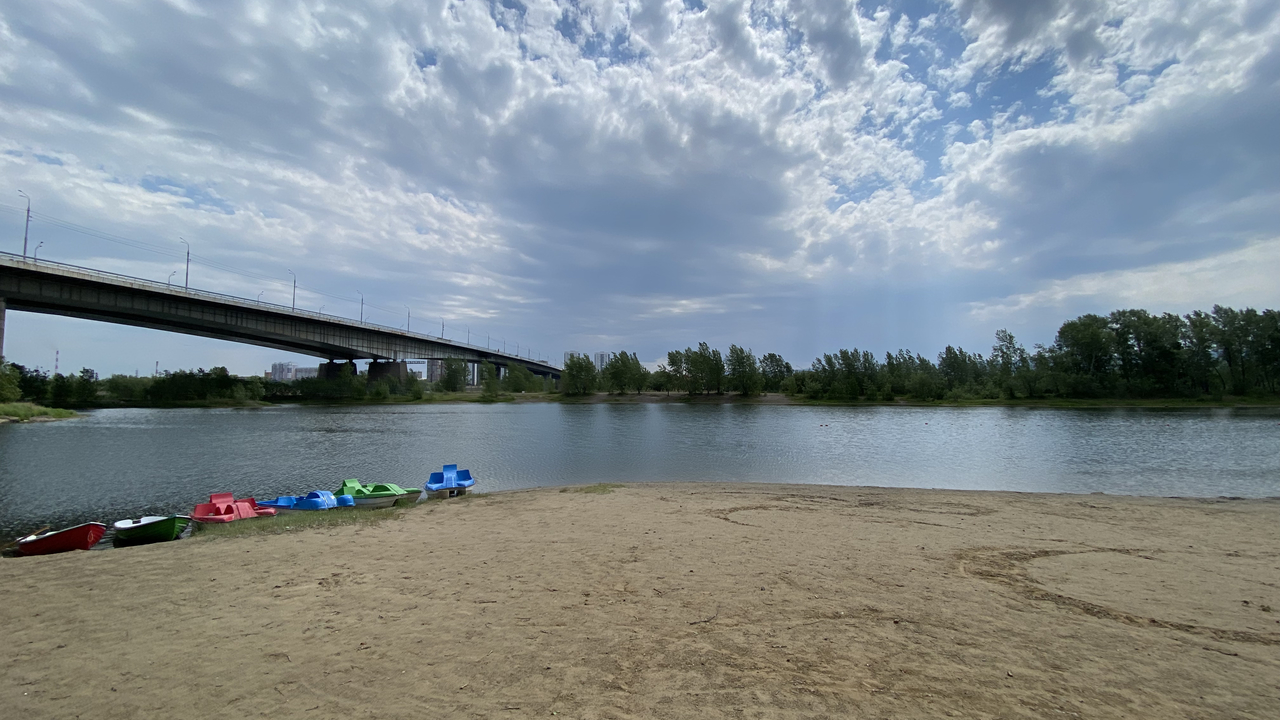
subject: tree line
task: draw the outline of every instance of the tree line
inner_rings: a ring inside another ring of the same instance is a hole
[[[644,367],[634,353],[618,352],[600,369],[586,356],[574,356],[567,362],[562,375],[562,391],[568,395],[654,391],[700,395],[730,392],[748,396],[767,391],[833,401],[888,401],[903,397],[922,400],[1073,398],[1153,399],[1240,396],[1272,396],[1280,394],[1280,313],[1274,310],[1235,309],[1216,305],[1209,311],[1156,315],[1144,310],[1117,310],[1107,315],[1087,314],[1062,323],[1051,345],[1036,344],[1030,351],[1007,330],[998,330],[989,354],[985,355],[949,345],[933,360],[905,349],[879,356],[857,347],[824,354],[799,371],[774,352],[757,358],[753,351],[732,344],[726,355],[706,343],[670,352],[654,372]]]
[[[988,355],[949,345],[933,359],[904,349],[881,356],[855,347],[821,355],[806,368],[796,369],[775,352],[757,357],[751,349],[731,344],[726,354],[706,343],[668,352],[664,363],[651,372],[633,352],[615,352],[601,369],[581,354],[566,361],[558,391],[573,397],[602,391],[616,394],[651,391],[692,395],[782,393],[814,399],[845,402],[894,400],[903,397],[920,400],[1075,398],[1150,399],[1280,395],[1280,313],[1274,310],[1235,309],[1216,305],[1209,311],[1156,315],[1143,310],[1117,310],[1107,315],[1086,314],[1061,324],[1052,343],[1027,349],[1008,330],[998,330]],[[0,361],[0,402],[23,400],[58,408],[179,404],[188,402],[305,401],[420,399],[428,392],[457,392],[467,389],[467,366],[462,359],[447,359],[437,383],[387,378],[372,382],[347,368],[338,378],[311,378],[285,383],[233,376],[224,368],[168,372],[152,378],[115,375],[101,381],[91,368],[65,376]],[[480,364],[481,397],[492,400],[504,393],[556,391],[555,385],[517,364],[500,373],[489,363]]]
[[[49,373],[41,369],[6,363],[0,357],[0,403],[23,401],[56,408],[83,408],[218,403],[234,404],[255,401],[282,402],[315,401],[323,402],[352,401],[420,400],[429,392],[461,392],[467,389],[468,369],[465,360],[451,358],[444,361],[440,379],[431,384],[412,376],[403,381],[391,376],[370,382],[366,372],[356,372],[345,364],[337,377],[300,379],[290,382],[278,382],[256,377],[236,377],[225,368],[168,371],[156,376],[113,375],[101,380],[93,369],[85,368],[76,374]],[[490,380],[482,385],[496,399],[499,393],[544,392],[555,388],[521,365],[512,365],[500,380],[495,367],[485,362],[481,367],[481,376]]]

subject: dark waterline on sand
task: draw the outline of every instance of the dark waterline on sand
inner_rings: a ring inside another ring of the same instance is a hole
[[[1167,496],[1280,496],[1280,409],[1160,410],[1132,409],[1080,410],[1019,408],[823,407],[727,405],[573,405],[537,404],[316,407],[281,406],[257,409],[129,409],[96,411],[76,420],[48,424],[0,426],[0,537],[8,538],[42,525],[62,526],[89,520],[108,522],[139,514],[183,512],[216,490],[261,498],[337,487],[345,477],[420,487],[430,471],[449,461],[474,471],[480,492],[593,482],[696,481],[800,483]]]

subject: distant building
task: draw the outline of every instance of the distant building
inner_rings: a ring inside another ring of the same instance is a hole
[[[575,357],[587,357],[586,353],[575,351],[566,351],[564,354],[564,362],[566,366],[570,360]]]
[[[312,378],[318,377],[319,367],[297,367],[294,371],[294,379],[296,380]]]
[[[296,379],[296,374],[297,366],[291,362],[278,362],[272,364],[270,379],[276,382],[290,382]]]
[[[612,353],[603,351],[594,353],[594,363],[598,371],[602,371],[612,357]]]
[[[443,377],[444,363],[442,359],[428,359],[426,362],[426,373],[425,378],[428,382],[433,383],[440,381]]]

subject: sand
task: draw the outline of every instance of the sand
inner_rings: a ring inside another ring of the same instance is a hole
[[[139,548],[0,561],[0,701],[8,718],[276,717],[281,718],[821,718],[825,717],[1114,718],[1280,718],[1280,501],[1167,499],[770,485],[657,484],[628,486],[606,494],[536,490],[429,504],[383,524],[244,538],[195,539]]]

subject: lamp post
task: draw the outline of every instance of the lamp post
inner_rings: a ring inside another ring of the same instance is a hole
[[[26,260],[30,219],[30,211],[31,201],[24,191],[19,190],[18,194],[27,199],[26,220],[24,231],[23,259]]]
[[[259,293],[257,297],[257,300],[260,304],[262,301],[262,295],[266,292],[264,291],[263,291]]]
[[[325,305],[321,305],[319,308],[318,313],[323,314],[323,312]]]
[[[293,277],[293,285],[291,305],[291,310],[296,310],[296,274],[292,270],[286,269]]]
[[[406,332],[410,332],[411,311],[409,306],[405,305],[406,311]]]
[[[465,326],[466,328],[466,335],[467,339],[466,344],[470,345],[469,344],[469,326]]]
[[[176,274],[176,270],[170,273],[167,280],[167,284],[171,286],[172,277]]]
[[[440,338],[444,340],[445,330],[445,325],[443,317],[441,319],[441,329]]]
[[[188,241],[180,237],[180,242],[184,243],[187,247],[186,254],[184,288],[189,290],[189,274],[190,252],[190,245]]]
[[[38,252],[39,248],[44,244],[42,240],[33,250],[32,255],[33,261],[38,261]]]
[[[363,323],[363,311],[364,299],[363,294],[359,291],[356,292],[360,295],[360,322]]]

